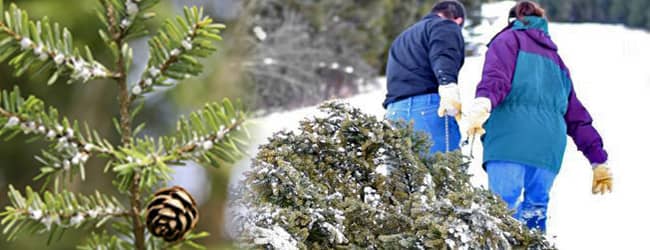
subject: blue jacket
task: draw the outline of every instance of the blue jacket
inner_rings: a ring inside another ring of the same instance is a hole
[[[387,94],[384,103],[384,107],[393,102],[413,96],[438,92],[438,86],[457,82],[458,72],[464,62],[464,42],[460,26],[450,20],[444,19],[435,14],[429,14],[400,34],[395,40],[391,46],[389,53],[387,65]]]

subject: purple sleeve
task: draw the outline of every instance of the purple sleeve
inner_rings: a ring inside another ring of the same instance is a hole
[[[603,142],[601,137],[597,131],[592,125],[592,118],[586,109],[578,99],[572,86],[569,97],[568,108],[564,117],[567,125],[567,134],[572,137],[577,147],[584,155],[588,159],[591,164],[605,163],[609,157],[603,146]]]
[[[514,74],[518,50],[519,50],[517,41],[513,32],[509,31],[501,33],[490,45],[487,52],[482,75],[482,78],[477,87],[476,93],[476,97],[485,97],[490,99],[493,108],[502,102],[511,90],[512,82],[512,78]]]

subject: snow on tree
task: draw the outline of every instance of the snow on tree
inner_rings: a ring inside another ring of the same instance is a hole
[[[429,140],[422,134],[414,133],[411,125],[380,120],[346,104],[331,102],[319,107],[326,115],[303,120],[298,132],[286,131],[277,132],[261,149],[236,191],[230,206],[232,223],[231,232],[243,248],[278,249],[463,249],[554,249],[540,232],[530,231],[512,217],[505,204],[487,190],[471,186],[467,172],[468,159],[457,152],[433,155],[428,154]]]

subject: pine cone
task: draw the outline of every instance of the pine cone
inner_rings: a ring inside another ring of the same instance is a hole
[[[195,227],[199,218],[198,211],[196,203],[190,194],[183,188],[179,186],[161,189],[154,194],[154,197],[147,207],[146,216],[146,224],[149,231],[154,235],[158,237],[163,237],[165,241],[174,242],[183,238],[186,233]]]

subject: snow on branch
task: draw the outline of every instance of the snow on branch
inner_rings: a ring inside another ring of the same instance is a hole
[[[101,21],[106,27],[108,31],[113,37],[105,40],[126,40],[136,37],[140,37],[148,33],[143,21],[145,21],[155,16],[155,13],[149,11],[161,0],[122,0],[118,1],[104,0],[100,0],[101,6],[98,10],[98,15]],[[104,37],[108,37],[104,31],[100,31]]]
[[[240,103],[233,104],[227,99],[220,103],[207,104],[202,110],[190,114],[188,118],[181,118],[178,123],[178,128],[175,136],[169,137],[137,139],[133,147],[122,147],[117,154],[120,161],[115,164],[112,169],[117,172],[119,177],[126,179],[138,170],[142,175],[142,185],[154,185],[158,182],[169,180],[171,170],[168,165],[183,165],[182,161],[191,160],[198,162],[205,166],[217,167],[225,162],[234,163],[243,155],[242,150],[246,145],[245,141],[249,136],[246,127],[246,116]],[[129,183],[125,182],[120,187],[127,188]]]
[[[79,127],[78,121],[71,122],[66,118],[60,119],[58,111],[51,107],[46,111],[43,101],[33,96],[24,99],[20,94],[20,90],[16,87],[12,92],[2,91],[0,98],[0,135],[7,134],[7,139],[10,139],[21,133],[43,139],[51,144],[49,148],[45,149],[37,160],[43,164],[36,179],[40,179],[44,177],[49,181],[52,175],[62,172],[69,175],[74,171],[79,171],[81,178],[85,179],[84,165],[92,155],[112,155],[114,150],[110,143],[94,131],[85,126],[85,134]]]
[[[0,213],[3,218],[2,222],[4,234],[8,234],[9,239],[15,238],[17,233],[27,229],[34,232],[39,231],[48,231],[52,234],[56,232],[56,228],[64,229],[67,228],[78,228],[88,225],[99,227],[112,218],[128,216],[128,212],[120,204],[116,198],[101,194],[97,192],[93,195],[86,196],[66,191],[55,193],[47,192],[40,194],[34,191],[28,186],[23,195],[11,185],[9,187],[9,198],[11,205],[6,207],[4,212]]]
[[[109,70],[102,64],[94,59],[89,48],[85,48],[83,56],[74,45],[72,36],[67,28],[61,28],[58,23],[51,24],[47,17],[35,22],[31,20],[26,12],[18,8],[15,4],[11,4],[9,10],[4,13],[4,19],[0,18],[0,63],[12,57],[9,64],[15,67],[17,76],[23,75],[28,69],[33,68],[40,72],[45,70],[54,69],[54,73],[50,76],[48,84],[53,84],[62,75],[69,75],[72,80],[87,82],[94,79],[114,77],[114,73]]]
[[[197,60],[210,56],[216,49],[213,43],[222,39],[220,35],[221,30],[225,28],[225,25],[214,23],[212,19],[203,15],[203,8],[191,7],[193,8],[184,7],[184,17],[178,16],[175,22],[167,20],[158,34],[149,41],[150,59],[141,80],[131,89],[132,99],[140,95],[153,91],[155,86],[171,86],[177,82],[200,74],[203,69],[203,65]]]

